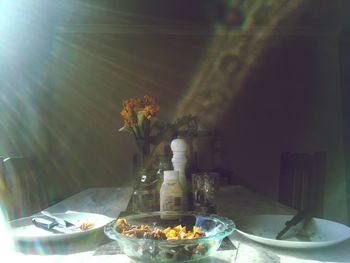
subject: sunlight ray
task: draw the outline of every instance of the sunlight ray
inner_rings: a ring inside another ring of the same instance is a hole
[[[107,64],[107,65],[112,66],[114,70],[116,69],[120,70],[120,72],[124,74],[126,73],[136,79],[141,80],[149,84],[145,84],[148,85],[162,87],[162,85],[153,80],[150,79],[145,76],[142,76],[135,72],[125,67],[127,66],[120,65],[105,58],[98,54],[94,53],[92,53],[86,49],[80,46],[75,45],[77,44],[70,43],[65,40],[61,38],[57,38],[57,40],[63,43],[68,46],[72,47],[74,50],[78,51],[87,56],[96,59],[96,60]]]
[[[194,76],[187,94],[178,105],[176,117],[190,112],[195,115],[200,115],[206,124],[212,126],[221,121],[219,116],[223,116],[226,111],[238,94],[240,90],[244,85],[245,78],[249,75],[254,66],[258,64],[260,57],[265,49],[269,46],[269,42],[279,26],[282,24],[286,27],[294,22],[296,18],[296,13],[306,4],[299,0],[292,4],[287,1],[283,1],[273,4],[269,1],[265,3],[247,1],[242,3],[242,5],[235,8],[240,8],[246,12],[244,24],[240,29],[233,32],[225,25],[217,28],[217,35],[213,41],[207,57],[202,65],[198,67],[197,72]],[[249,33],[259,22],[264,24],[253,34]],[[231,34],[224,35],[223,32],[232,32]],[[268,9],[269,15],[265,15]],[[288,6],[287,10],[285,7],[286,3]],[[198,98],[194,102],[193,98]]]
[[[97,14],[100,12],[109,13],[114,15],[118,15],[118,19],[126,19],[123,21],[128,22],[134,22],[136,21],[134,20],[141,19],[145,21],[138,21],[141,22],[165,22],[174,24],[175,23],[181,23],[181,21],[175,19],[171,19],[163,17],[157,17],[149,15],[139,14],[131,12],[124,11],[118,10],[114,8],[107,8],[102,6],[80,1],[76,1],[75,3],[77,6],[78,4],[80,8],[88,8],[94,10]],[[122,18],[119,16],[123,16]]]

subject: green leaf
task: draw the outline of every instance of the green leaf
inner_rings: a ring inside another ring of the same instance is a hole
[[[144,118],[144,111],[138,111],[137,114],[137,124],[142,130],[144,120],[145,116]]]

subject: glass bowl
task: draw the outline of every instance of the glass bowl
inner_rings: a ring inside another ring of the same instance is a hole
[[[148,262],[173,262],[178,261],[182,262],[195,260],[206,257],[214,253],[219,247],[223,239],[235,230],[235,226],[232,220],[212,214],[210,215],[205,215],[193,212],[150,212],[125,216],[127,223],[138,226],[144,224],[156,228],[164,229],[168,227],[174,227],[178,225],[186,226],[187,230],[192,230],[193,226],[195,225],[201,228],[201,231],[205,232],[205,236],[193,239],[173,240],[160,240],[131,237],[123,235],[116,230],[116,219],[105,226],[104,231],[109,238],[117,241],[120,247],[125,254],[135,261]]]

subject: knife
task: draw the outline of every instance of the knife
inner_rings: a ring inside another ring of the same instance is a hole
[[[42,214],[54,220],[61,226],[65,228],[71,228],[73,227],[80,228],[78,227],[72,223],[62,218],[57,217],[46,211],[41,211],[41,215]]]
[[[32,223],[37,227],[53,233],[56,234],[65,234],[66,232],[64,228],[60,227],[58,223],[54,220],[51,220],[46,218],[38,217],[34,217],[36,218],[32,218]]]
[[[289,220],[285,223],[285,227],[277,234],[276,238],[277,240],[281,240],[283,236],[292,226],[296,225],[306,216],[306,212],[304,210],[300,210],[291,220]]]

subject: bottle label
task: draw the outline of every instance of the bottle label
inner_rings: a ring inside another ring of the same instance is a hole
[[[163,200],[161,210],[164,211],[181,211],[182,209],[182,204],[183,202],[182,197],[176,196],[165,196],[167,197]]]

